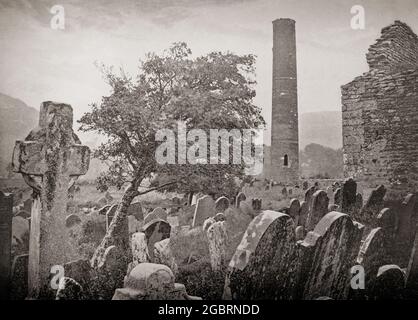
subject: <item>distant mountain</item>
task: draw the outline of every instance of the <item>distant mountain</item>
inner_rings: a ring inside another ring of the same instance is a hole
[[[303,113],[299,115],[299,148],[302,150],[309,144],[313,143],[336,149],[342,148],[342,113],[339,111],[324,111],[320,112]]]
[[[33,127],[34,128],[38,123],[38,116],[39,112],[35,109],[27,105],[22,101],[4,94],[0,93],[0,115],[1,113],[0,122],[0,176],[6,176],[7,172],[6,168],[11,163],[13,150],[16,140],[24,139]]]

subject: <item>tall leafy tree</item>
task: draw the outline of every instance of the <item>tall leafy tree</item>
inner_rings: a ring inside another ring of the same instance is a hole
[[[105,79],[111,87],[111,95],[103,97],[100,103],[93,103],[90,111],[84,114],[80,121],[82,131],[93,131],[106,136],[106,142],[100,145],[94,152],[94,156],[110,164],[109,169],[98,178],[98,187],[103,190],[110,186],[121,188],[126,186],[123,196],[107,236],[103,240],[102,249],[115,243],[114,236],[118,232],[130,204],[136,196],[158,189],[173,187],[183,192],[200,191],[217,194],[228,194],[235,184],[234,178],[244,176],[245,164],[202,164],[158,164],[155,158],[157,148],[164,142],[156,141],[156,132],[161,129],[171,129],[176,133],[179,121],[185,123],[187,129],[201,129],[206,132],[210,129],[244,129],[257,128],[264,125],[260,109],[252,102],[255,95],[255,57],[251,55],[238,55],[231,53],[214,52],[192,59],[191,51],[185,43],[175,43],[161,55],[150,53],[140,62],[139,73],[135,80],[123,72],[115,73],[112,68],[102,67]],[[141,192],[141,183],[150,178],[153,188]],[[200,149],[198,155],[204,158],[210,156],[208,149],[206,156]],[[124,247],[129,244],[118,243]],[[176,147],[176,160],[178,156]]]

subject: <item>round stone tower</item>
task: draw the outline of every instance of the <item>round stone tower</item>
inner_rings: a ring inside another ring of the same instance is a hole
[[[287,184],[292,184],[297,183],[299,176],[299,154],[298,129],[297,77],[296,50],[295,21],[291,19],[277,19],[273,21],[273,70],[272,93],[272,119],[271,142],[271,161],[270,176],[273,180]]]

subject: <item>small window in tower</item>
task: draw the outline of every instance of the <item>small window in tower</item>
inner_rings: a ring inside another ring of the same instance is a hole
[[[284,156],[283,165],[286,167],[288,167],[288,156],[286,153]]]

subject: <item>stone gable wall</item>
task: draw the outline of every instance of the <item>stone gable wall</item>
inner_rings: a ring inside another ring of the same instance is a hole
[[[403,193],[412,190],[418,190],[418,39],[408,26],[400,22],[383,29],[381,38],[370,48],[367,58],[371,70],[342,87],[343,137],[344,165],[344,173],[346,177],[353,177],[364,182],[371,188],[383,183],[394,190],[399,190]],[[388,38],[392,39],[388,45]]]

